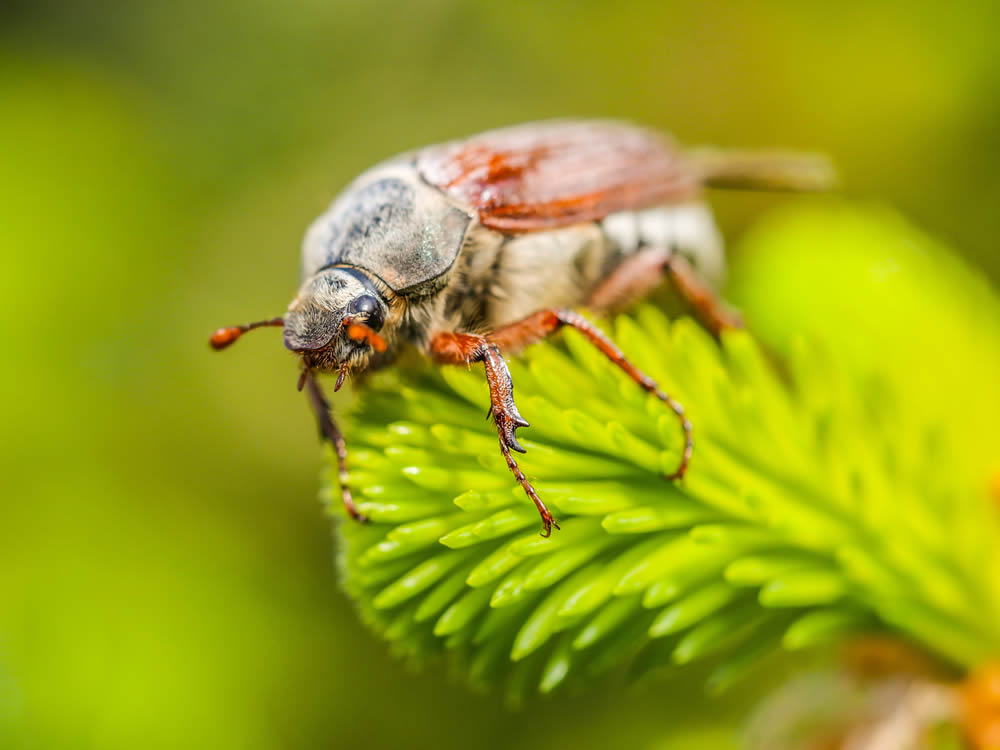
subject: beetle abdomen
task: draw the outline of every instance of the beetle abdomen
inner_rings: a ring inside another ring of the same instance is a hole
[[[631,254],[646,246],[679,252],[689,259],[705,279],[716,285],[725,277],[725,263],[722,238],[709,208],[703,201],[667,205],[638,211],[625,211],[610,215],[601,222],[601,228],[623,256]]]
[[[546,308],[576,307],[586,303],[591,293],[624,259],[648,246],[682,253],[711,282],[721,281],[725,271],[721,237],[709,209],[701,201],[612,214],[599,223],[585,223],[564,228],[508,237],[494,252],[488,267],[490,296],[486,318],[490,329],[501,326]]]

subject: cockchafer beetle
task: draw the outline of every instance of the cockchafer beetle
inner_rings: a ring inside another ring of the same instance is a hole
[[[604,333],[570,308],[581,306],[604,312],[644,295],[667,279],[713,333],[740,321],[716,299],[711,287],[724,270],[721,239],[702,195],[705,186],[774,190],[813,190],[827,188],[833,173],[823,158],[793,154],[678,149],[669,138],[643,128],[612,121],[552,121],[511,127],[406,153],[378,165],[359,176],[307,230],[302,250],[302,285],[284,317],[216,330],[210,341],[215,350],[225,348],[250,329],[281,325],[286,347],[301,356],[300,391],[304,386],[315,410],[322,435],[332,443],[338,459],[343,506],[353,518],[363,520],[347,487],[346,445],[315,374],[337,372],[336,391],[347,375],[390,365],[400,348],[411,345],[442,364],[483,363],[501,451],[512,474],[540,511],[545,537],[557,523],[510,453],[523,451],[514,433],[528,424],[515,407],[511,378],[503,356],[549,336],[566,325],[577,329],[618,367],[676,414],[684,435],[684,452],[671,480],[684,476],[692,451],[692,427],[681,406],[629,361]]]

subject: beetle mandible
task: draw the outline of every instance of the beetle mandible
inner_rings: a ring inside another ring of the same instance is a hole
[[[336,391],[350,374],[387,366],[402,347],[413,346],[441,364],[483,364],[501,451],[512,474],[539,510],[545,536],[559,526],[510,453],[524,451],[514,433],[528,424],[515,407],[512,382],[504,357],[567,326],[577,329],[620,369],[677,415],[685,446],[672,480],[684,476],[692,451],[692,427],[681,406],[634,366],[603,332],[571,309],[582,305],[601,312],[617,308],[668,280],[712,333],[740,324],[738,317],[719,302],[712,289],[724,270],[721,239],[702,196],[705,186],[773,190],[816,190],[828,187],[833,173],[823,158],[794,154],[679,149],[668,137],[630,124],[608,121],[552,121],[504,128],[462,140],[423,148],[388,160],[361,174],[307,230],[302,251],[301,288],[283,317],[217,330],[209,342],[216,349],[225,348],[247,331],[264,326],[282,326],[285,346],[302,357],[299,389],[306,388],[323,437],[331,442],[337,456],[342,500],[348,515],[363,521],[347,486],[346,445],[315,375],[337,372]]]

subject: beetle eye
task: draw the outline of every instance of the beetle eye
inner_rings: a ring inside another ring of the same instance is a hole
[[[380,330],[384,322],[382,310],[377,300],[371,295],[366,294],[355,298],[348,306],[346,314],[363,318],[363,322],[370,328],[376,331]]]

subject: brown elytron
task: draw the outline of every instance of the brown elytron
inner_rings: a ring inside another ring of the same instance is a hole
[[[505,128],[454,142],[430,146],[380,164],[358,177],[309,228],[303,245],[301,289],[282,318],[217,330],[210,342],[215,349],[225,348],[250,329],[282,325],[285,346],[301,357],[300,389],[306,389],[323,437],[335,448],[344,507],[353,518],[362,519],[347,487],[347,447],[317,380],[318,373],[336,373],[336,391],[350,374],[390,365],[402,347],[411,346],[443,364],[483,363],[489,390],[490,410],[507,467],[541,514],[544,536],[558,525],[512,454],[524,451],[514,432],[527,424],[514,403],[513,384],[504,356],[551,335],[566,325],[575,328],[619,368],[676,414],[684,443],[674,480],[685,475],[692,452],[692,426],[681,406],[640,370],[597,328],[570,308],[585,306],[602,313],[618,309],[667,280],[712,333],[740,324],[739,317],[720,303],[710,284],[721,277],[724,265],[720,239],[702,195],[704,186],[813,190],[827,186],[831,174],[824,160],[791,154],[682,150],[664,135],[623,123],[602,121],[556,121]]]
[[[437,145],[422,150],[416,165],[424,180],[477,209],[479,221],[486,227],[512,233],[536,231],[600,219],[615,212],[664,203],[679,203],[697,196],[700,189],[698,177],[667,138],[651,131],[613,122],[558,122],[523,126],[494,131],[459,143]]]

